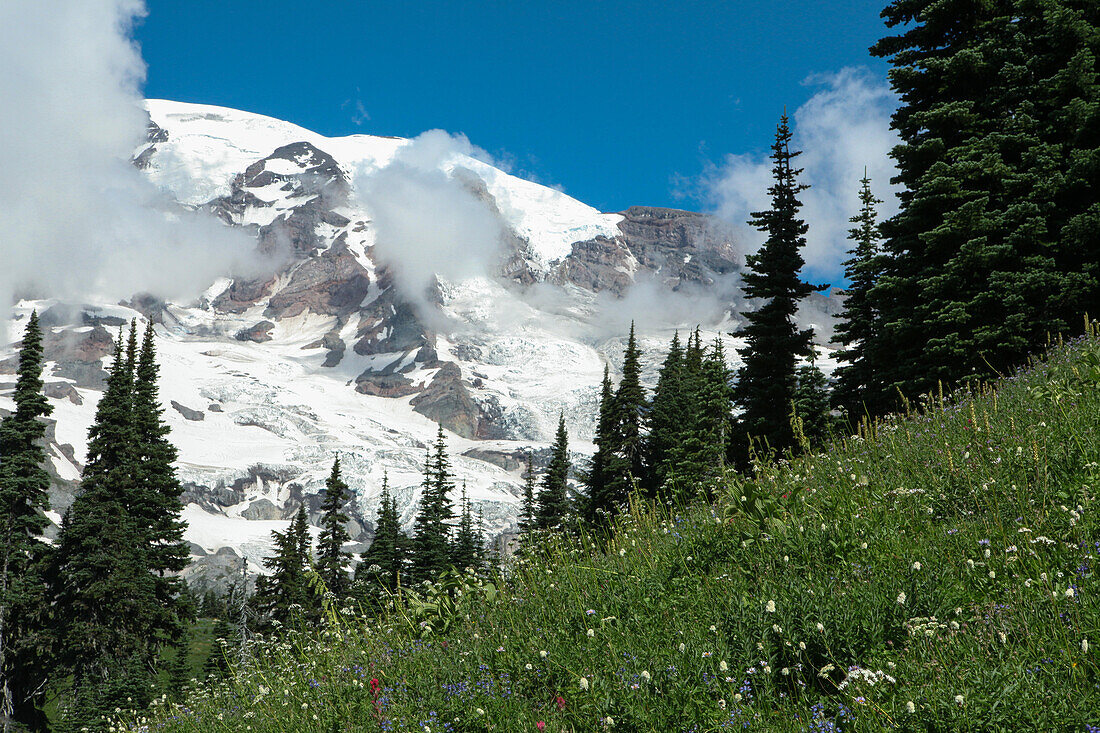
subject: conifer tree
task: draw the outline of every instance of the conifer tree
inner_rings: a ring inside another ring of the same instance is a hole
[[[181,643],[177,645],[168,668],[167,692],[169,699],[175,702],[181,702],[191,677],[188,661],[188,646],[186,636]]]
[[[582,516],[587,524],[595,524],[606,510],[611,500],[608,491],[609,465],[612,448],[613,404],[613,393],[607,365],[605,365],[600,394],[596,432],[594,438],[596,449],[584,477],[587,493],[580,507]]]
[[[570,507],[567,492],[567,482],[570,465],[568,450],[568,437],[563,412],[559,417],[559,422],[550,462],[544,475],[542,486],[538,495],[538,504],[536,514],[536,526],[540,529],[549,529],[562,525],[570,511]]]
[[[671,470],[670,452],[678,442],[683,423],[685,403],[683,386],[684,354],[677,331],[670,344],[668,353],[661,368],[649,411],[649,431],[646,441],[646,476],[645,487],[650,498],[656,497],[665,483]]]
[[[533,460],[533,453],[529,450],[527,454],[526,465],[524,476],[524,490],[522,506],[518,522],[518,528],[521,535],[528,532],[535,527],[535,515],[536,511],[535,494],[536,477]]]
[[[273,621],[283,625],[294,623],[312,609],[312,595],[306,574],[310,564],[309,552],[310,542],[305,506],[301,505],[285,532],[273,531],[272,535],[275,553],[263,561],[265,567],[271,571],[269,575],[258,578],[255,597],[257,608],[268,625]]]
[[[224,678],[230,670],[229,659],[229,649],[233,640],[233,631],[228,621],[220,617],[213,628],[213,638],[208,655],[204,662],[201,675],[202,679],[206,680],[211,678],[218,679]]]
[[[450,565],[450,521],[454,518],[453,505],[447,495],[453,487],[442,426],[439,426],[434,453],[425,467],[425,477],[419,511],[415,523],[415,535],[413,539],[412,574],[416,581],[433,580]]]
[[[39,650],[50,647],[44,618],[46,603],[42,567],[48,548],[39,538],[48,523],[43,513],[48,507],[49,477],[44,468],[45,452],[42,443],[45,433],[43,420],[53,411],[43,393],[42,369],[43,365],[42,334],[36,312],[32,312],[22,340],[14,395],[15,411],[0,421],[0,726],[6,733],[14,723],[37,731],[45,724],[44,703],[45,662]]]
[[[796,386],[796,363],[799,357],[811,357],[813,329],[799,329],[794,321],[799,302],[816,290],[823,289],[801,281],[798,276],[804,261],[800,250],[805,246],[807,226],[797,214],[802,205],[797,195],[808,187],[796,180],[801,171],[791,164],[801,151],[790,151],[791,134],[786,113],[781,116],[772,150],[774,184],[770,187],[771,209],[753,213],[749,223],[768,235],[759,252],[746,256],[747,269],[743,274],[745,296],[760,304],[757,310],[743,313],[744,325],[732,335],[746,339],[746,346],[738,351],[744,365],[738,370],[734,396],[742,412],[738,419],[739,443],[735,458],[740,463],[748,462],[748,441],[758,442],[764,450],[781,451],[794,447],[789,417]]]
[[[339,599],[344,598],[347,594],[349,583],[348,567],[350,563],[350,556],[343,551],[343,545],[351,538],[345,527],[349,516],[341,511],[347,497],[347,485],[341,478],[339,458],[334,461],[331,473],[326,482],[325,495],[321,508],[321,531],[318,538],[317,561],[317,570],[327,589]]]
[[[161,579],[153,574],[148,525],[134,509],[138,495],[136,461],[138,439],[133,420],[133,398],[136,363],[136,326],[132,326],[125,348],[120,334],[115,359],[89,435],[87,458],[78,495],[66,513],[51,564],[50,579],[60,672],[72,674],[74,697],[64,724],[75,729],[86,726],[98,731],[102,714],[122,705],[127,696],[140,708],[149,701],[149,686],[145,682],[156,663],[159,648],[172,639],[179,621],[161,595]],[[129,684],[137,684],[140,690],[126,691]]]
[[[802,434],[811,446],[817,446],[828,437],[832,430],[833,420],[830,414],[828,380],[814,362],[798,367],[797,374],[797,384],[794,401],[794,410],[801,427]]]
[[[366,579],[365,572],[374,566],[378,568],[377,582],[385,589],[392,592],[398,588],[401,574],[405,565],[408,547],[408,539],[401,530],[400,521],[395,499],[391,496],[388,486],[388,476],[384,475],[377,523],[373,540],[367,551],[362,556],[361,561],[356,570],[356,577]]]
[[[190,552],[183,538],[184,524],[180,519],[182,487],[176,476],[173,465],[179,453],[168,439],[170,429],[163,419],[163,411],[160,406],[158,380],[159,368],[156,362],[153,324],[149,322],[146,327],[141,347],[136,357],[131,408],[131,423],[134,434],[133,453],[133,495],[124,507],[143,533],[147,567],[155,577],[157,603],[164,612],[162,632],[167,639],[177,639],[183,632],[183,623],[194,615],[184,594],[185,585],[177,574],[188,565]],[[131,340],[136,333],[136,322],[131,328]]]
[[[701,488],[710,497],[724,471],[732,432],[732,376],[726,360],[722,341],[717,337],[709,350],[703,351],[701,344],[701,335],[697,330],[690,342],[683,383],[691,407],[683,411],[683,424],[670,450],[670,471],[666,494],[668,498],[684,503],[692,501]]]
[[[479,547],[480,548],[479,536],[474,524],[470,503],[467,494],[466,485],[464,481],[462,489],[460,504],[461,508],[460,519],[451,549],[451,566],[460,571],[465,571],[468,567],[476,570],[480,569]]]
[[[891,59],[891,85],[902,101],[891,123],[903,142],[893,150],[902,190],[899,213],[881,224],[887,258],[871,299],[881,306],[882,332],[868,350],[879,377],[877,403],[894,407],[898,391],[910,397],[947,384],[1005,373],[1044,343],[1048,333],[1066,331],[1100,299],[1095,231],[1100,219],[1097,197],[1100,90],[1095,82],[1098,12],[1092,0],[1008,0],[975,4],[958,1],[894,0],[882,12],[888,26],[902,31],[875,44],[872,54]]]

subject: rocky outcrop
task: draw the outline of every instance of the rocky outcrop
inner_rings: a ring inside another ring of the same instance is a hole
[[[186,419],[192,421],[203,421],[205,418],[205,413],[201,411],[191,409],[172,399],[170,402],[171,407],[181,414]]]
[[[241,516],[247,519],[254,520],[276,520],[282,518],[282,512],[269,500],[265,498],[261,498],[252,502],[248,507],[241,511]]]
[[[413,385],[412,381],[400,374],[388,373],[379,373],[368,371],[356,378],[356,391],[363,394],[394,398],[407,396],[420,390]]]
[[[369,290],[370,280],[362,266],[348,250],[346,244],[346,235],[341,235],[330,249],[299,264],[293,271],[289,282],[270,298],[268,305],[264,312],[268,318],[282,318],[296,316],[307,310],[322,315],[345,316],[359,307]]]
[[[486,420],[479,406],[462,381],[460,368],[454,362],[446,362],[436,373],[426,389],[412,399],[410,403],[415,411],[431,419],[451,431],[466,438],[486,438],[490,430],[490,421]]]
[[[233,337],[239,341],[248,341],[256,343],[263,343],[271,340],[270,332],[274,329],[275,323],[268,320],[263,320],[247,328],[239,330]]]
[[[69,382],[52,382],[45,385],[43,391],[46,397],[57,399],[68,399],[72,404],[80,406],[85,402],[73,384]]]
[[[435,337],[418,318],[413,307],[405,301],[398,298],[392,286],[368,305],[362,309],[354,347],[355,352],[362,355],[393,353],[409,353],[433,342]]]
[[[732,272],[740,267],[733,230],[713,217],[698,213],[658,207],[632,207],[620,213],[623,218],[619,223],[620,234],[613,238],[601,237],[573,244],[571,254],[551,272],[551,280],[561,283],[571,283],[595,292],[608,291],[621,296],[633,282],[639,273],[651,273],[674,290],[687,283],[709,286],[714,284],[716,276]]]

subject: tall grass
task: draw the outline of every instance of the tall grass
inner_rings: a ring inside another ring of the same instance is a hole
[[[251,660],[225,682],[195,688],[186,705],[156,710],[145,724],[150,730],[191,731],[643,731],[1085,730],[1100,723],[1100,700],[1095,647],[1100,644],[1097,570],[1100,536],[1094,496],[1100,473],[1100,340],[1094,332],[991,388],[924,398],[908,415],[869,427],[820,454],[759,468],[751,479],[732,479],[717,506],[634,505],[607,537],[539,537],[539,551],[513,562],[495,582],[455,575],[373,620],[333,611],[325,628],[257,643]]]

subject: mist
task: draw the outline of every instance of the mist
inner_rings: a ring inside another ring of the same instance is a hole
[[[145,139],[147,121],[142,92],[146,68],[130,32],[146,11],[142,0],[51,0],[47,2],[0,2],[0,109],[0,149],[4,150],[0,178],[0,315],[4,315],[15,297],[55,297],[67,300],[116,301],[144,291],[165,299],[181,300],[197,296],[219,276],[259,274],[264,267],[255,251],[255,241],[242,232],[234,232],[210,215],[180,207],[171,196],[155,187],[129,160]]]

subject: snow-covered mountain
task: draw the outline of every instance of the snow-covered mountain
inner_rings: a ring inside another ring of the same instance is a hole
[[[605,362],[615,371],[631,317],[638,319],[641,342],[655,364],[673,331],[701,324],[710,337],[730,331],[741,259],[739,244],[727,228],[699,213],[644,207],[604,214],[556,190],[507,174],[441,133],[410,140],[362,135],[330,139],[286,122],[223,108],[150,99],[148,142],[134,153],[134,164],[185,207],[205,209],[228,225],[249,232],[278,265],[261,278],[221,278],[192,303],[168,303],[144,294],[123,303],[68,303],[62,299],[23,301],[14,310],[16,334],[36,307],[47,327],[47,389],[56,421],[51,433],[53,520],[58,523],[79,478],[86,440],[118,327],[136,316],[154,320],[162,372],[162,396],[180,458],[177,472],[187,486],[185,516],[196,561],[191,573],[210,579],[233,570],[243,555],[255,571],[269,548],[270,530],[282,527],[301,501],[316,512],[323,483],[336,454],[353,491],[351,532],[356,544],[369,541],[383,475],[387,473],[409,527],[415,515],[425,451],[442,424],[458,478],[494,535],[509,533],[517,513],[521,457],[531,448],[545,456],[559,413],[564,414],[577,460],[591,451],[592,415]],[[9,408],[15,360],[12,346],[0,355],[0,410]],[[809,320],[823,323],[836,300],[821,298]],[[413,276],[423,269],[436,276],[422,282]]]

